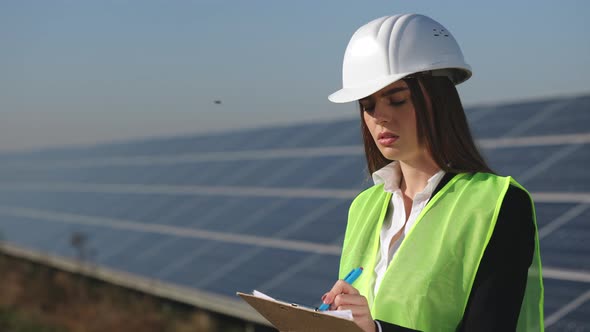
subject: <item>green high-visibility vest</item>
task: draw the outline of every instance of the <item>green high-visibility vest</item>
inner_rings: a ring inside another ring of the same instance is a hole
[[[511,184],[524,189],[513,178],[484,173],[465,173],[457,175],[431,198],[404,239],[388,267],[378,290],[374,295],[374,271],[380,243],[380,232],[392,195],[384,191],[382,185],[376,185],[362,192],[353,202],[350,208],[339,273],[341,279],[355,267],[363,267],[365,272],[353,284],[368,300],[373,318],[421,331],[455,331],[461,322],[479,265],[494,229],[503,199]],[[543,331],[543,290],[538,235],[536,231],[533,263],[529,269],[527,285],[518,323],[518,331]],[[536,220],[533,207],[533,216],[536,230]]]

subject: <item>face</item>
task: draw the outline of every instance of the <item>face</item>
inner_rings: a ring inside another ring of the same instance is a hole
[[[416,117],[415,110],[411,100],[411,94],[407,84],[403,81],[397,81],[366,98],[359,100],[363,113],[363,118],[378,148],[385,158],[392,160],[397,160],[403,162],[408,162],[428,156],[427,149],[419,143],[417,134]]]

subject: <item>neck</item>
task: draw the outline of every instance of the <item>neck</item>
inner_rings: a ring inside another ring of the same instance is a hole
[[[402,174],[402,182],[400,185],[405,195],[413,199],[416,193],[423,191],[427,184],[429,179],[441,169],[430,156],[419,160],[407,161],[400,161],[400,167]]]

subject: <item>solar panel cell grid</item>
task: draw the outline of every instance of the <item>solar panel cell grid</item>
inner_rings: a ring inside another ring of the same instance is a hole
[[[572,311],[566,314],[555,323],[545,330],[548,332],[569,332],[588,331],[588,325],[587,321],[590,314],[590,300],[586,300]]]
[[[489,161],[491,168],[500,175],[511,175],[519,182],[521,177],[528,177],[527,175],[535,165],[538,165],[552,155],[563,149],[563,146],[537,146],[535,147],[523,147],[496,149],[484,149],[483,153],[485,158]]]
[[[536,202],[535,207],[537,218],[537,223],[539,230],[546,226],[551,222],[562,216],[577,205],[573,203],[542,203]]]
[[[559,101],[546,102],[545,100],[540,102],[513,104],[494,107],[491,111],[487,112],[484,116],[478,117],[469,124],[475,137],[482,138],[495,138],[504,136],[510,133],[511,130],[517,126],[528,121],[541,112],[546,111]]]
[[[139,259],[144,255],[149,255],[151,247],[167,239],[166,235],[156,233],[140,232],[124,230],[116,230],[125,236],[121,238],[122,242],[112,248],[105,247],[100,249],[97,258],[101,263],[119,267],[124,267],[125,270],[128,270],[139,262],[147,263],[147,259],[145,262]],[[111,242],[107,240],[106,243]]]
[[[182,200],[178,197],[175,197],[175,200],[180,203],[172,210],[168,211],[159,218],[155,218],[154,222],[159,220],[169,225],[181,227],[189,227],[193,225],[198,228],[202,224],[206,223],[205,218],[215,206],[218,206],[222,200],[228,198],[221,198],[213,196],[211,197],[194,195],[189,197],[187,200]]]
[[[28,233],[28,229],[34,229],[33,226],[35,226],[35,222],[30,220],[26,218],[17,217],[13,216],[2,216],[0,224],[0,237],[5,241],[9,241],[14,242],[32,247],[35,247],[36,245],[35,237]]]
[[[545,302],[545,314],[546,318],[550,317],[568,304],[572,302],[586,291],[590,290],[590,286],[588,283],[571,281],[558,280],[545,278],[544,282],[545,290],[545,298],[550,300]]]
[[[133,259],[134,255],[141,249],[146,249],[149,244],[153,244],[152,240],[161,238],[162,234],[144,232],[130,231],[123,229],[116,229],[116,235],[111,239],[107,239],[99,249],[96,259],[98,263],[122,268],[122,270],[127,271],[125,267],[125,261]]]
[[[328,200],[296,199],[269,210],[258,222],[253,223],[246,229],[242,230],[243,234],[257,235],[262,236],[269,236],[293,239],[293,233],[297,231],[301,223],[307,223],[313,221],[324,213],[333,208],[336,203]]]
[[[586,169],[590,163],[590,144],[574,145],[568,150],[564,150],[563,157],[551,167],[548,167],[539,172],[535,178],[539,181],[532,181],[528,186],[530,190],[541,191],[554,191],[556,187],[563,191],[572,192],[588,192],[590,189],[590,172]]]
[[[296,252],[288,250],[274,249],[272,250],[263,250],[258,252],[250,258],[239,264],[235,270],[220,277],[216,282],[212,283],[209,287],[216,292],[232,295],[232,290],[241,289],[245,291],[253,290],[260,285],[260,281],[268,279],[272,276],[275,276],[291,266],[296,264],[307,256],[307,253]],[[236,251],[234,259],[239,259],[240,254],[244,254]],[[246,251],[245,256],[250,252]]]
[[[288,160],[285,167],[277,169],[272,181],[265,181],[270,186],[286,187],[329,188],[333,188],[337,189],[344,188],[359,188],[362,182],[362,178],[364,167],[362,158],[358,156],[344,156],[342,157],[327,157],[301,158],[298,160]],[[343,177],[342,174],[357,174],[358,176]],[[296,167],[287,167],[295,164]]]
[[[152,277],[156,277],[173,262],[170,257],[175,257],[179,259],[192,252],[198,250],[202,245],[199,240],[183,238],[177,238],[171,242],[167,241],[170,236],[162,236],[149,242],[147,240],[141,241],[148,243],[138,250],[135,250],[135,257],[130,263],[130,270],[141,275],[146,275]],[[151,251],[150,248],[163,241],[169,245],[159,248],[159,250]],[[219,260],[215,268],[219,268],[224,262]]]
[[[590,120],[590,97],[586,96],[571,100],[568,104],[565,105],[551,117],[549,121],[543,121],[538,123],[527,131],[526,134],[543,135],[573,134],[578,133],[587,133]]]
[[[590,223],[587,222],[590,220],[590,204],[585,204],[585,208],[582,213],[574,217],[546,236],[541,244],[541,248],[543,256],[543,262],[551,266],[577,270],[590,271],[590,246],[588,246],[588,239],[590,239]]]
[[[211,286],[223,291],[223,294],[234,296],[237,289],[227,288],[218,280],[226,274],[239,273],[239,270],[235,269],[250,252],[254,251],[259,252],[261,249],[250,246],[233,244],[226,244],[222,245],[214,244],[209,245],[205,243],[207,250],[198,250],[199,255],[189,255],[190,260],[185,260],[182,265],[174,268],[173,273],[168,273],[167,279],[189,286],[212,291]]]
[[[320,260],[327,265],[317,263],[310,266],[289,276],[281,285],[278,285],[267,291],[278,298],[287,299],[293,302],[311,306],[319,306],[321,297],[324,293],[330,290],[337,278],[338,265],[339,261],[335,255],[335,259],[329,260]],[[332,268],[333,274],[328,277],[318,274],[319,268],[324,269]]]
[[[357,119],[355,119],[323,124],[316,130],[314,135],[310,135],[303,139],[299,139],[299,141],[295,147],[321,147],[332,146],[355,145],[362,144],[360,127]]]
[[[280,233],[281,237],[285,237],[294,240],[307,241],[315,243],[333,243],[340,239],[346,226],[347,214],[349,202],[340,202],[328,203],[317,208],[309,217],[304,216],[294,224],[284,228]],[[315,232],[309,232],[310,227]]]

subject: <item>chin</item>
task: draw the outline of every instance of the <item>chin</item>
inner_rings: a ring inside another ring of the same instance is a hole
[[[392,161],[396,160],[400,160],[400,154],[394,151],[392,151],[389,149],[380,149],[381,154],[387,159]]]

